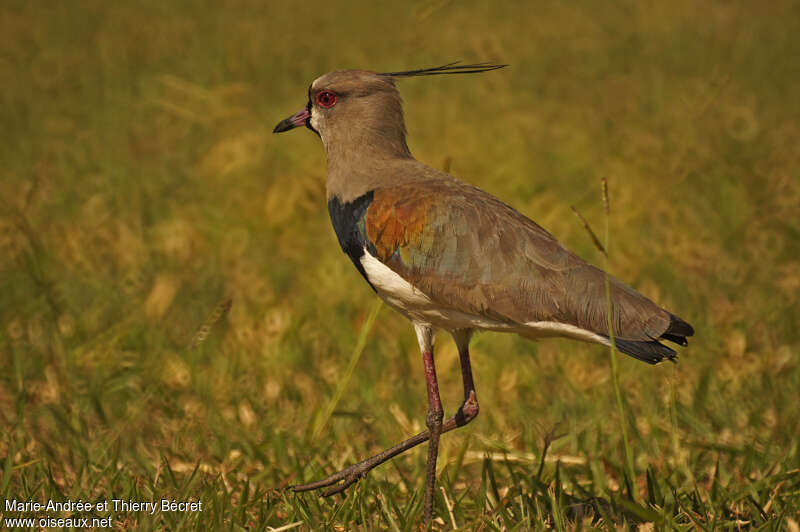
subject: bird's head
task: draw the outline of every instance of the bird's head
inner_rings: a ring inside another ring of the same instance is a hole
[[[477,73],[501,68],[506,65],[481,64],[459,65],[454,63],[438,67],[409,71],[380,73],[361,70],[347,70],[330,72],[316,79],[308,89],[308,101],[305,108],[278,123],[272,132],[281,133],[304,125],[320,136],[329,153],[340,147],[345,149],[355,145],[363,150],[372,149],[394,155],[409,155],[405,140],[405,129],[401,100],[395,84],[397,78],[440,74]]]

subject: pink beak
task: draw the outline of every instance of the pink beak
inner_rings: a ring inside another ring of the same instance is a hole
[[[306,108],[283,120],[276,125],[272,133],[281,133],[301,126],[308,125],[308,121],[310,118],[310,111]]]

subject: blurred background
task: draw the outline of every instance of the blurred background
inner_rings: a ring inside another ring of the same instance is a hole
[[[424,379],[412,327],[390,309],[382,308],[372,328],[366,319],[376,299],[339,248],[326,211],[324,152],[318,137],[303,129],[276,137],[271,127],[305,105],[309,82],[327,71],[349,68],[396,71],[460,61],[509,63],[509,68],[481,75],[401,80],[411,150],[416,156],[509,202],[590,262],[601,266],[602,257],[569,207],[575,206],[599,233],[605,223],[599,179],[607,177],[610,190],[610,271],[694,325],[697,333],[676,365],[647,366],[626,357],[619,364],[627,419],[617,415],[607,350],[561,339],[532,343],[509,335],[485,334],[473,342],[473,365],[482,412],[474,423],[442,439],[437,527],[573,526],[583,520],[569,513],[576,500],[610,500],[603,518],[617,522],[791,526],[799,520],[800,260],[800,14],[796,2],[538,2],[416,1],[400,4],[373,2],[6,2],[0,6],[0,450],[2,495],[19,499],[201,498],[209,509],[202,514],[114,515],[117,528],[251,527],[410,528],[419,517],[425,453],[417,449],[376,470],[344,500],[290,495],[279,488],[332,472],[424,428]],[[462,397],[456,350],[448,336],[439,338],[437,362],[446,412],[453,412]],[[628,426],[636,476],[625,480],[620,422]],[[336,400],[349,362],[356,367]],[[545,436],[558,435],[542,459]]]

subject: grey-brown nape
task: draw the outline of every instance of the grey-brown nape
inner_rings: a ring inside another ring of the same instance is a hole
[[[488,62],[460,65],[460,60],[440,66],[422,69],[397,72],[378,73],[382,76],[398,77],[429,76],[427,75],[461,74],[479,73],[499,69],[508,66],[507,64],[493,64]]]

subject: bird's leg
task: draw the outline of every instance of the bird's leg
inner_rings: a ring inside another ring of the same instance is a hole
[[[440,397],[432,350],[428,349],[422,353],[425,372],[428,396],[428,410],[425,422],[429,432],[429,441],[424,502],[424,523],[431,522],[433,506],[433,496],[435,483],[439,441],[442,430],[443,412]]]
[[[454,417],[458,427],[468,423],[478,415],[479,407],[474,386],[469,353],[469,334],[467,333],[463,342],[460,337],[456,336],[456,340],[458,347],[464,393],[464,401]]]
[[[330,487],[322,492],[322,496],[329,496],[341,492],[365,476],[372,469],[398,455],[428,440],[430,436],[430,431],[426,430],[407,439],[384,451],[313,483],[289,486],[295,492],[301,492]],[[479,407],[474,388],[467,342],[459,342],[459,350],[465,399],[455,415],[444,421],[441,427],[441,434],[445,433],[467,424],[478,415]]]

